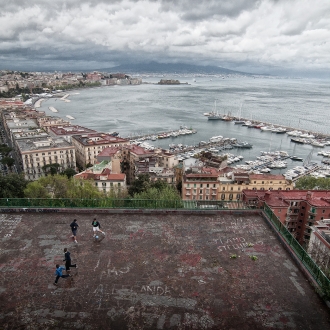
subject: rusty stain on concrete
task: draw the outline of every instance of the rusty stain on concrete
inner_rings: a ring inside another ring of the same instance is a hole
[[[278,241],[261,216],[250,214],[205,215],[179,214],[145,214],[137,213],[99,214],[95,210],[91,214],[39,213],[0,213],[0,324],[2,329],[205,329],[330,329],[328,310]],[[74,263],[78,263],[78,269],[71,269],[71,278],[59,280],[58,286],[53,286],[55,263],[63,264],[63,247],[68,247]],[[94,217],[99,220],[106,235],[101,241],[94,241],[91,222]],[[76,244],[72,241],[69,224],[75,217],[78,221],[79,227]],[[250,256],[258,256],[254,262]]]

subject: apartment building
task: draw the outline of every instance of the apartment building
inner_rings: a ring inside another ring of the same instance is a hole
[[[197,173],[191,173],[183,175],[182,188],[182,200],[218,200],[219,184],[218,177],[219,179],[219,173],[217,169],[211,168],[203,168]]]
[[[112,147],[104,148],[96,157],[98,162],[102,163],[100,162],[106,161],[111,163],[111,167],[112,173],[121,173],[122,149],[124,148],[120,146],[121,147]]]
[[[112,173],[112,166],[111,162],[107,161],[102,161],[101,163],[95,164],[91,167],[80,173],[74,176],[75,179],[93,180],[96,187],[101,191],[105,193],[116,192],[123,192],[127,190],[126,179],[126,175],[123,173]]]
[[[139,174],[149,173],[150,167],[158,167],[158,158],[155,154],[154,150],[148,150],[138,145],[132,144],[133,145],[128,145],[123,148],[122,153],[122,171],[127,174],[127,180],[128,184],[131,184]]]
[[[45,166],[51,164],[58,164],[61,166],[57,169],[60,172],[68,168],[76,169],[76,165],[75,150],[73,146],[63,139],[53,139],[49,136],[45,137],[27,137],[15,139],[15,147],[24,173],[27,180],[36,180],[46,175]]]
[[[51,136],[55,138],[61,137],[68,141],[70,144],[72,139],[71,140],[72,135],[96,133],[96,131],[91,129],[86,128],[78,125],[70,125],[64,126],[60,125],[50,126],[47,125],[48,133]]]
[[[217,170],[214,168],[204,168],[196,173],[185,174],[183,177],[182,188],[182,199],[215,200],[224,201],[241,200],[242,198],[242,193],[243,189],[256,190],[289,190],[293,189],[293,185],[281,175],[259,174],[249,174],[246,172],[233,172],[233,169],[227,167],[227,168],[221,170]],[[194,181],[194,186],[191,186],[192,181]],[[191,191],[194,192],[192,195]]]
[[[308,247],[308,252],[312,258],[326,275],[329,276],[330,270],[330,219],[323,219],[324,220],[315,221],[315,225],[311,227],[312,231]]]
[[[262,207],[266,203],[278,218],[299,242],[302,245],[307,246],[311,236],[312,228],[316,221],[330,218],[330,191],[322,190],[316,190],[312,191],[304,190],[243,190],[243,201],[250,206]]]
[[[160,167],[168,168],[172,169],[173,168],[180,163],[178,159],[177,160],[174,154],[167,151],[168,150],[161,149],[157,149],[156,148],[155,153],[158,157],[158,162]]]
[[[82,167],[85,168],[88,163],[92,165],[96,163],[98,154],[104,149],[110,147],[117,147],[127,145],[129,144],[129,140],[118,137],[115,137],[109,134],[96,132],[96,133],[72,135],[72,142],[76,150],[77,164]]]
[[[46,131],[48,132],[51,129],[49,128],[62,127],[70,126],[71,124],[70,122],[63,119],[59,117],[53,116],[46,116],[37,119],[38,125]]]

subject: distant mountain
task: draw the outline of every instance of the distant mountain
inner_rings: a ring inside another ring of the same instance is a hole
[[[148,62],[150,63],[128,64],[124,64],[114,67],[106,69],[99,69],[99,71],[114,73],[119,72],[128,73],[154,73],[167,74],[171,73],[184,74],[235,74],[247,75],[249,76],[253,74],[242,72],[236,71],[214,66],[207,66],[193,65],[181,63],[176,63],[174,64],[170,63],[166,63]]]

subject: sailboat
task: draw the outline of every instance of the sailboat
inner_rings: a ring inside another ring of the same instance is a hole
[[[241,125],[245,123],[245,121],[241,120],[241,113],[243,102],[242,102],[240,107],[239,116],[239,120],[234,121],[234,124],[237,125]]]
[[[209,114],[208,119],[209,120],[220,120],[222,119],[221,114],[220,116],[216,110],[216,101],[215,99],[214,110]]]
[[[291,160],[296,161],[303,161],[303,158],[299,157],[295,155],[296,145],[295,143],[293,151],[293,155],[291,156],[290,157]]]

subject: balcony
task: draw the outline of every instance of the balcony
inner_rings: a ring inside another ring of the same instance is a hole
[[[299,213],[296,213],[289,211],[287,212],[287,216],[291,217],[294,216],[295,217],[299,215]]]

